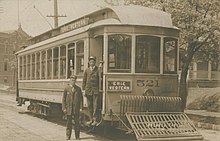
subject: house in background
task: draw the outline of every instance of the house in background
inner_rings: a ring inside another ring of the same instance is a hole
[[[0,33],[0,74],[0,84],[1,84],[13,87],[15,86],[15,83],[17,79],[17,66],[16,57],[14,53],[20,49],[23,46],[28,44],[28,40],[30,37],[27,33],[23,31],[23,30],[20,25],[19,28],[16,30],[1,32]]]
[[[188,81],[189,87],[220,87],[220,64],[218,62],[210,61],[195,61],[191,63],[191,67],[189,71],[189,77]]]
[[[191,63],[188,74],[188,79],[187,77],[188,82],[188,86],[191,87],[220,87],[220,63],[218,60],[214,60],[196,59],[194,58]],[[180,63],[179,70],[179,76],[181,73],[181,69],[182,61],[181,63],[183,52],[182,54],[183,50],[180,49],[180,54],[179,65]]]

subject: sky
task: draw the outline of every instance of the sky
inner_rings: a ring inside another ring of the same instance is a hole
[[[18,23],[20,23],[23,30],[28,34],[32,36],[35,36],[45,32],[51,29],[51,26],[54,27],[54,22],[52,17],[46,17],[49,15],[54,15],[54,0],[0,0],[0,32],[5,32],[18,29]],[[63,17],[59,18],[59,25],[61,25],[70,21],[80,16],[80,15],[84,15],[96,9],[96,10],[107,5],[105,1],[115,1],[113,0],[57,0],[58,2],[58,11],[59,15],[66,15],[66,17]]]

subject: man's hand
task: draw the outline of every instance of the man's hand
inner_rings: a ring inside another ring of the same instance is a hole
[[[65,108],[63,111],[64,114],[67,114],[67,110]]]
[[[82,95],[85,96],[85,90],[82,90]]]

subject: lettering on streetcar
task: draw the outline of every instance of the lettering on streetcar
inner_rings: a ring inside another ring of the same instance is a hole
[[[110,80],[106,83],[108,84],[107,89],[108,87],[108,91],[131,91],[131,85],[132,87],[131,82],[132,81],[112,81]]]
[[[137,80],[137,86],[140,87],[159,87],[159,80],[155,80],[151,79],[153,80]]]
[[[79,27],[85,26],[89,24],[89,18],[85,18],[81,19],[67,25],[62,26],[60,29],[61,33],[62,33],[76,29],[77,28],[81,28]]]

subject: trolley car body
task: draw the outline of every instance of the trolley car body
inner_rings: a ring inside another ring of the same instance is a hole
[[[63,90],[68,81],[69,76],[73,73],[78,76],[77,83],[81,87],[84,70],[88,67],[88,57],[91,55],[96,56],[98,65],[101,72],[100,91],[102,100],[100,106],[102,121],[109,121],[116,122],[115,126],[119,126],[118,122],[124,119],[125,115],[131,112],[171,112],[169,111],[179,112],[178,104],[180,103],[178,97],[178,61],[179,63],[178,47],[179,29],[173,26],[170,14],[160,11],[148,8],[137,6],[125,6],[121,7],[114,7],[101,9],[72,21],[57,28],[44,33],[31,39],[31,45],[22,50],[17,52],[18,62],[18,82],[19,100],[30,100],[30,110],[47,115],[61,108]],[[153,106],[148,107],[145,101],[153,101],[159,97],[165,98],[165,105],[172,105],[167,107],[158,106],[152,103]],[[177,101],[172,102],[172,98],[177,98]]]

